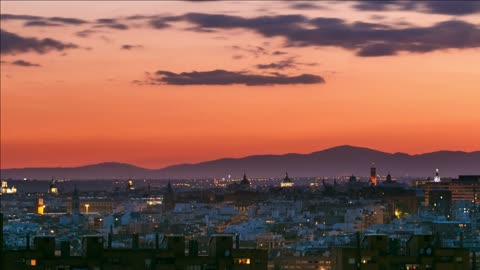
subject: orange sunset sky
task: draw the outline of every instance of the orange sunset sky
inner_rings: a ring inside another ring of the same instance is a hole
[[[406,1],[375,6],[368,2],[229,1],[225,2],[134,1],[130,2],[1,1],[1,168],[56,166],[75,166],[111,161],[124,162],[148,168],[157,168],[178,163],[203,161],[225,157],[239,157],[257,154],[307,153],[345,144],[367,147],[389,152],[421,153],[440,150],[476,151],[480,149],[480,10],[475,2],[460,2],[456,8],[441,6],[452,3],[434,1],[413,5]]]

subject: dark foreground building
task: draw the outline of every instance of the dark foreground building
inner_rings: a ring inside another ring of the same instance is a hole
[[[333,249],[332,256],[332,270],[410,270],[465,270],[476,269],[471,265],[470,258],[470,251],[465,248],[443,248],[438,246],[438,239],[430,235],[412,235],[407,242],[406,248],[397,248],[396,246],[387,235],[367,235],[363,239],[356,247],[338,247]]]
[[[223,270],[231,269],[246,270],[267,269],[268,258],[266,250],[239,248],[238,241],[234,241],[233,235],[215,235],[210,238],[207,256],[198,255],[198,243],[194,240],[188,241],[188,250],[186,246],[185,237],[173,235],[165,236],[161,244],[157,241],[155,249],[138,249],[138,238],[134,234],[132,249],[112,249],[109,238],[108,248],[104,248],[104,238],[100,236],[84,236],[82,240],[83,255],[79,256],[70,256],[70,242],[62,242],[60,251],[56,251],[55,237],[35,237],[33,250],[28,246],[22,250],[10,250],[4,251],[1,267],[2,270],[20,270],[24,269],[53,270],[177,270]]]

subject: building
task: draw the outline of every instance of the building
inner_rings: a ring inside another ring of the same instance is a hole
[[[17,190],[15,186],[13,186],[10,188],[9,189],[8,185],[7,181],[1,181],[1,193],[4,194],[14,194],[18,191]]]
[[[48,192],[51,195],[58,195],[59,191],[58,192],[58,187],[56,186],[56,182],[53,177],[50,182],[50,184]]]
[[[444,216],[448,219],[449,219],[451,215],[452,205],[452,193],[450,190],[446,189],[433,189],[429,191],[429,208],[430,210],[438,215],[440,215]]]
[[[480,203],[480,175],[462,175],[457,179],[444,179],[440,182],[425,182],[423,186],[425,194],[425,205],[430,207],[431,201],[430,195],[432,190],[447,190],[451,192],[451,197],[452,203],[459,201],[468,201],[476,204]]]
[[[377,179],[376,168],[372,166],[370,169],[370,183],[373,185],[377,185]],[[372,165],[374,165],[373,163]]]
[[[245,171],[243,177],[243,178],[240,183],[241,186],[246,188],[250,187],[250,182],[246,175]]]
[[[271,270],[286,270],[290,269],[307,270],[326,270],[331,269],[331,259],[327,257],[319,256],[281,256],[273,258],[269,260],[268,269]]]
[[[62,241],[60,250],[56,251],[55,237],[35,237],[34,242],[34,249],[27,248],[18,250],[8,250],[4,252],[1,269],[54,269],[59,270],[72,269],[117,270],[115,269],[130,270],[144,269],[149,270],[165,269],[178,270],[212,270],[221,269],[244,270],[267,270],[268,259],[266,250],[239,248],[238,243],[234,246],[233,235],[213,235],[210,239],[208,249],[208,255],[199,255],[197,241],[193,240],[188,241],[188,252],[186,252],[186,242],[184,236],[176,235],[165,236],[160,244],[158,236],[154,248],[140,248],[138,244],[138,234],[132,235],[132,248],[117,249],[111,248],[112,234],[110,234],[106,243],[102,236],[84,236],[82,240],[82,254],[78,256],[70,255],[70,242]]]
[[[131,191],[135,190],[134,183],[133,185],[133,181],[134,180],[130,179],[127,181],[127,185],[126,189],[127,191]]]
[[[260,234],[256,236],[256,245],[258,249],[265,249],[269,250],[280,249],[285,247],[285,240],[283,236],[279,234],[275,234],[270,232],[268,233]]]
[[[77,213],[84,213],[88,214],[89,213],[112,214],[116,203],[113,199],[109,198],[104,198],[82,197],[74,197],[78,195],[73,195],[67,204],[67,212],[72,214]]]
[[[460,270],[470,270],[470,250],[463,248],[443,248],[438,246],[438,241],[431,235],[413,235],[407,242],[405,248],[401,248],[386,235],[366,235],[360,243],[358,235],[357,238],[357,247],[337,247],[332,250],[332,270],[355,270],[360,269],[364,270],[383,269],[388,270],[392,269],[423,270],[433,269],[440,270],[447,270],[451,269]]]
[[[174,193],[170,182],[168,182],[166,189],[166,191],[163,197],[163,210],[169,212],[169,211],[173,211],[175,208],[175,195]]]
[[[78,191],[76,185],[75,185],[71,200],[71,213],[75,215],[81,214],[80,213],[80,200]]]
[[[285,178],[281,181],[280,186],[283,188],[293,187],[294,185],[293,181],[289,177],[288,172],[286,172],[286,174]]]
[[[386,184],[391,184],[395,182],[392,180],[392,175],[391,177],[390,172],[387,176],[385,181],[383,182]]]
[[[439,175],[439,169],[436,169],[435,177],[434,178],[433,182],[441,182],[441,179]]]
[[[36,209],[36,213],[40,215],[43,215],[45,210],[45,207],[43,198],[37,198],[35,207]]]

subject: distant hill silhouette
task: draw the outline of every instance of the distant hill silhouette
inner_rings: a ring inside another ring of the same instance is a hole
[[[182,164],[170,166],[160,169],[147,169],[127,164],[110,162],[78,167],[66,168],[36,168],[4,169],[0,171],[1,179],[21,179],[25,177],[31,179],[50,179],[51,177],[60,178],[94,180],[92,179],[123,179],[127,178],[144,179],[187,178],[226,177],[230,174],[234,177],[240,177],[245,169],[249,177],[282,177],[287,169],[291,176],[297,177],[304,176],[345,176],[353,174],[357,176],[367,176],[372,162],[374,162],[378,173],[383,175],[390,173],[395,177],[412,176],[424,177],[433,175],[436,168],[440,170],[441,176],[450,177],[455,177],[461,174],[480,174],[480,152],[441,151],[416,155],[411,155],[403,153],[388,153],[360,147],[348,146],[340,146],[308,154],[262,155],[258,155],[241,158],[227,158],[192,164]]]

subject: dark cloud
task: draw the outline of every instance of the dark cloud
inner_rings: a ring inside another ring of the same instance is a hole
[[[262,55],[267,55],[269,54],[267,50],[263,47],[259,46],[255,46],[249,45],[245,47],[240,46],[236,45],[230,46],[232,49],[245,52],[250,54],[257,58],[258,57]]]
[[[161,19],[152,19],[154,20],[150,20],[149,24],[154,28],[158,29],[162,29],[170,27],[171,25],[166,22],[165,20]]]
[[[353,6],[355,9],[363,11],[381,11],[398,10],[402,8],[399,6],[404,4],[399,3],[401,4],[399,5],[400,4],[393,2],[395,1],[359,1],[357,2],[353,2],[355,3]]]
[[[324,7],[319,5],[315,3],[309,2],[296,2],[292,4],[289,7],[293,9],[301,10],[324,9]]]
[[[280,51],[276,50],[278,51],[275,51],[271,54],[274,55],[276,55],[274,56],[289,54],[286,52]]]
[[[192,13],[188,13],[182,16],[183,19],[200,27],[205,28],[219,28],[223,29],[242,28],[252,29],[258,31],[267,36],[272,36],[280,31],[298,27],[298,24],[303,23],[308,21],[306,17],[299,15],[289,15],[267,16],[263,16],[252,18],[245,18],[237,16],[214,14]]]
[[[365,11],[390,11],[394,10],[413,11],[435,14],[454,15],[459,16],[480,13],[480,2],[476,1],[358,1],[353,6],[355,9]]]
[[[75,33],[76,36],[85,38],[91,36],[91,35],[99,32],[99,31],[94,30],[90,29],[86,29],[86,30],[79,31]]]
[[[184,18],[181,16],[168,16],[164,17],[158,16],[150,16],[150,21],[149,19],[148,24],[152,27],[156,29],[162,29],[166,28],[171,27],[170,21],[171,22],[181,21]],[[194,31],[197,29],[192,29],[190,30]]]
[[[17,60],[10,63],[13,65],[25,67],[40,67],[40,65],[39,64],[35,64],[27,61],[21,60]]]
[[[203,71],[199,72],[195,71],[191,72],[175,73],[172,72],[159,70],[154,75],[149,77],[144,83],[149,84],[188,85],[227,85],[240,84],[250,86],[275,85],[300,84],[319,84],[325,82],[323,78],[319,76],[310,74],[304,74],[296,76],[290,76],[279,74],[271,75],[249,74],[251,73],[221,70]]]
[[[0,19],[3,20],[41,20],[45,18],[39,16],[25,15],[7,14],[0,14]]]
[[[148,19],[156,17],[157,16],[141,15],[137,14],[139,15],[134,15],[126,17],[125,19],[130,20],[141,20]]]
[[[1,14],[0,17],[1,20],[26,20],[24,26],[52,26],[75,25],[79,25],[88,23],[88,21],[83,20],[75,18],[59,17],[46,17],[27,15],[3,14]]]
[[[476,1],[425,1],[423,4],[424,8],[427,12],[432,13],[452,15],[467,15],[476,13],[480,13],[480,2]]]
[[[19,53],[31,51],[39,53],[45,53],[52,50],[61,51],[68,49],[78,48],[78,46],[72,43],[64,43],[60,41],[50,38],[40,39],[28,37],[23,37],[13,33],[5,31],[1,29],[0,30],[1,50],[1,54],[6,54]]]
[[[366,46],[360,50],[357,54],[359,56],[365,57],[380,56],[384,56],[393,55],[395,54],[397,49],[396,49],[394,45],[385,43],[375,43]]]
[[[96,20],[97,23],[102,24],[110,24],[117,23],[117,20],[113,18],[100,18]]]
[[[119,30],[125,30],[129,29],[128,25],[121,23],[119,23],[117,19],[113,18],[100,18],[96,20],[96,23],[95,27],[100,28],[109,28]]]
[[[141,45],[135,45],[125,44],[121,46],[121,49],[125,50],[140,49],[144,47]]]
[[[213,29],[245,28],[250,29],[266,37],[272,37],[277,36],[286,38],[287,46],[334,46],[356,51],[359,56],[374,56],[373,48],[383,49],[376,55],[393,55],[401,51],[419,53],[448,49],[454,49],[475,48],[480,46],[480,28],[473,24],[463,21],[456,20],[444,21],[428,27],[407,26],[403,28],[396,28],[386,24],[358,22],[348,23],[344,20],[336,18],[325,18],[321,17],[308,20],[304,17],[298,15],[276,16],[249,18],[244,18],[236,16],[199,14],[195,13],[184,15],[186,19],[198,27]]]
[[[62,24],[54,23],[46,21],[38,20],[34,20],[30,21],[26,21],[23,25],[25,27],[56,27],[63,26]]]
[[[280,61],[274,62],[267,64],[258,64],[257,63],[256,68],[261,69],[274,69],[278,70],[291,69],[298,69],[298,66],[315,66],[318,64],[316,63],[308,63],[300,62],[296,61],[295,57],[291,57]]]
[[[108,24],[99,24],[95,25],[95,27],[100,28],[109,28],[119,30],[127,30],[129,29],[128,25],[120,23],[110,23]]]
[[[183,29],[185,30],[201,33],[213,33],[217,31],[215,30],[206,28],[198,27],[190,27]]]
[[[76,25],[80,25],[88,23],[87,21],[75,18],[56,17],[55,17],[48,18],[49,21],[55,22],[59,22],[65,24]]]
[[[255,66],[259,69],[271,69],[282,70],[292,68],[296,68],[297,66],[292,58],[284,60],[276,62],[275,62],[268,64],[259,64]]]
[[[125,24],[119,23],[115,23],[117,24],[106,24],[102,27],[106,27],[119,30],[126,30],[130,28]]]

